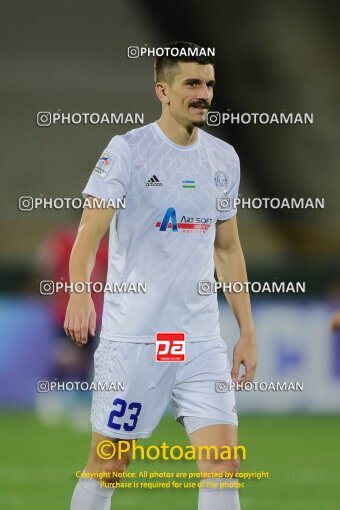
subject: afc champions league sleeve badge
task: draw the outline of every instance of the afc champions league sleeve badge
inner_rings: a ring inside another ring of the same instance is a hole
[[[104,151],[98,161],[94,170],[97,173],[102,177],[105,177],[108,173],[114,161],[114,159],[110,157],[112,156],[106,151]]]
[[[228,191],[228,183],[226,175],[221,171],[217,171],[214,178],[215,184],[218,190],[225,195],[227,195]]]

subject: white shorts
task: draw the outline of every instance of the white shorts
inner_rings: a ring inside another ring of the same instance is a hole
[[[238,423],[235,405],[235,395],[233,390],[224,391],[219,381],[231,382],[231,378],[226,345],[222,338],[201,342],[191,342],[186,344],[186,362],[156,362],[155,357],[155,344],[146,344],[126,342],[117,342],[101,338],[99,346],[94,355],[95,374],[94,383],[102,388],[104,383],[114,383],[115,388],[108,390],[98,390],[93,392],[91,419],[93,431],[107,437],[128,439],[149,437],[160,421],[171,399],[174,407],[175,418],[183,424],[183,418],[188,417],[206,418],[221,423],[237,425]],[[118,389],[118,383],[122,383],[125,389]]]

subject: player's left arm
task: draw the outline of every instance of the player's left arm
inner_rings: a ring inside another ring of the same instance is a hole
[[[234,348],[233,357],[233,365],[231,375],[233,380],[237,382],[252,381],[254,377],[257,364],[257,359],[255,333],[255,328],[252,316],[250,299],[245,287],[241,292],[237,293],[233,292],[225,292],[226,298],[235,316],[240,328],[240,337]],[[214,252],[215,266],[218,279],[220,283],[237,282],[248,282],[245,262],[242,249],[239,238],[237,224],[236,216],[233,217],[226,221],[217,221],[216,227],[215,248]],[[242,363],[245,367],[245,373],[239,379],[239,370]]]

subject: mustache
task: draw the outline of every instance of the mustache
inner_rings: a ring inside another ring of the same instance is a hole
[[[210,109],[211,105],[211,104],[206,101],[197,101],[189,104],[190,107],[203,108],[205,108]]]

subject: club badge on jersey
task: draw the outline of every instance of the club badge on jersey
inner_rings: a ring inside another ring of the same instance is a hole
[[[214,178],[216,187],[225,195],[228,193],[228,183],[227,178],[223,172],[221,171],[217,171]]]

